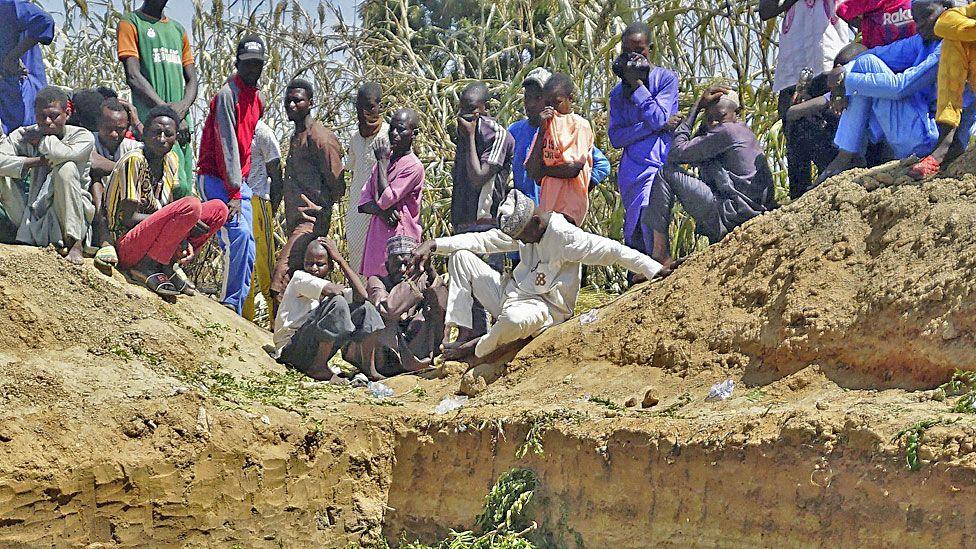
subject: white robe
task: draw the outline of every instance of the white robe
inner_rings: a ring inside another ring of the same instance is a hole
[[[366,236],[371,218],[370,214],[359,213],[358,208],[363,189],[370,178],[376,163],[375,155],[372,148],[376,139],[388,139],[389,124],[383,122],[378,132],[369,138],[364,138],[357,129],[349,139],[347,170],[351,175],[346,197],[346,212],[345,216],[347,249],[350,264],[357,272],[361,270],[364,255]]]
[[[469,233],[436,239],[436,254],[451,255],[449,292],[446,321],[448,325],[471,328],[471,302],[475,296],[495,318],[495,323],[476,345],[476,356],[483,357],[506,343],[537,335],[546,328],[563,322],[572,317],[581,284],[581,265],[619,265],[650,279],[663,268],[658,262],[643,254],[616,241],[586,232],[570,223],[560,213],[552,213],[546,231],[539,243],[527,244],[513,239],[498,229],[477,233]],[[512,274],[503,278],[485,265],[483,269],[474,254],[504,253],[519,251],[521,261]]]

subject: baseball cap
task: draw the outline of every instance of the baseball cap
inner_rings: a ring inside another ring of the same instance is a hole
[[[250,34],[243,37],[238,44],[236,56],[238,60],[259,60],[263,61],[267,60],[265,44],[261,36]]]

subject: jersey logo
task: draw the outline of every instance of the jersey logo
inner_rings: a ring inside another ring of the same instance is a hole
[[[148,29],[147,30],[147,36],[150,38],[154,38],[156,37],[156,33],[154,29],[150,28]]]

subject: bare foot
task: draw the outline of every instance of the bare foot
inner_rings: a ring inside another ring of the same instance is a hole
[[[84,263],[83,248],[81,240],[77,240],[69,249],[65,257],[71,264],[77,265],[81,265]]]

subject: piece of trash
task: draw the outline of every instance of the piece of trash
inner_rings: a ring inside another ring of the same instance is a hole
[[[598,318],[598,309],[591,309],[580,316],[579,319],[581,325],[586,325],[596,321]]]
[[[374,397],[380,399],[393,396],[394,394],[394,390],[381,382],[369,382],[366,387]]]
[[[446,396],[437,406],[434,411],[435,414],[442,415],[458,409],[465,405],[469,397],[463,396],[452,395],[450,396]]]
[[[705,400],[707,401],[726,400],[731,397],[734,389],[734,382],[731,378],[724,381],[714,384],[709,391],[709,393]]]
[[[267,415],[263,415],[260,417],[260,421],[265,424],[268,425],[270,425],[271,421],[269,417]]]
[[[361,373],[357,373],[353,378],[350,383],[350,387],[364,387],[368,386],[370,382],[366,376]]]

